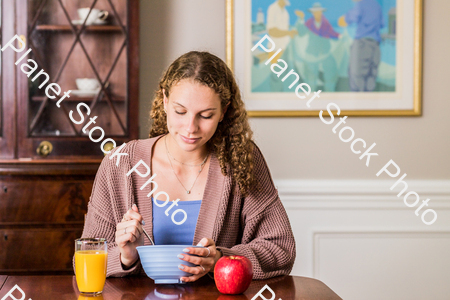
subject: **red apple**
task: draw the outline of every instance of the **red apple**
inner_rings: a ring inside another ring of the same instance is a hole
[[[214,277],[216,286],[221,293],[226,294],[240,294],[244,292],[249,286],[252,280],[253,274],[252,265],[249,259],[243,256],[222,256],[217,262],[215,266],[214,273]]]

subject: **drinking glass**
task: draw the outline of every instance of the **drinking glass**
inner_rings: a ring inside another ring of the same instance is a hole
[[[107,265],[107,241],[103,238],[82,238],[75,240],[75,269],[77,285],[80,292],[86,295],[97,295],[102,293],[105,284]]]

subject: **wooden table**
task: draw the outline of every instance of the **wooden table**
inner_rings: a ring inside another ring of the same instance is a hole
[[[154,299],[199,299],[204,300],[208,299],[227,300],[250,300],[267,284],[275,293],[275,299],[289,300],[298,299],[332,300],[341,298],[322,282],[312,278],[293,276],[283,276],[265,280],[254,280],[247,291],[242,295],[233,296],[220,294],[216,288],[213,280],[206,276],[196,282],[182,285],[155,285],[152,280],[146,277],[107,278],[102,296],[93,298],[93,300],[138,300],[143,299],[147,300]],[[0,300],[17,284],[25,294],[25,299],[40,300],[56,299],[61,300],[69,299],[74,300],[88,298],[80,297],[74,276],[67,275],[57,276],[0,276]],[[17,289],[12,295],[19,300],[23,297]],[[269,290],[265,290],[263,294],[267,299],[273,298]],[[258,296],[256,300],[265,300]],[[6,300],[15,299],[8,296]]]

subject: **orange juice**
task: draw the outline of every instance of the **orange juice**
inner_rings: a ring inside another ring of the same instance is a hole
[[[78,298],[78,300],[92,300],[93,298],[93,296],[91,295],[80,294]],[[98,294],[100,295],[96,295],[94,299],[97,300],[102,300],[104,299],[102,295],[103,294]]]
[[[107,259],[107,252],[100,250],[83,250],[75,252],[75,261],[76,279],[79,291],[81,292],[90,293],[101,292],[104,286],[106,277]]]

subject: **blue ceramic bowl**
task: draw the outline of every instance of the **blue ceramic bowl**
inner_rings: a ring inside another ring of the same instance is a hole
[[[190,255],[181,251],[187,247],[202,248],[202,246],[182,245],[148,245],[146,246],[138,246],[137,249],[140,259],[141,264],[147,276],[153,279],[156,284],[172,284],[183,283],[179,278],[184,277],[191,276],[192,274],[183,271],[178,268],[179,263],[185,265],[192,267],[197,265],[182,260],[177,257],[177,254]]]

